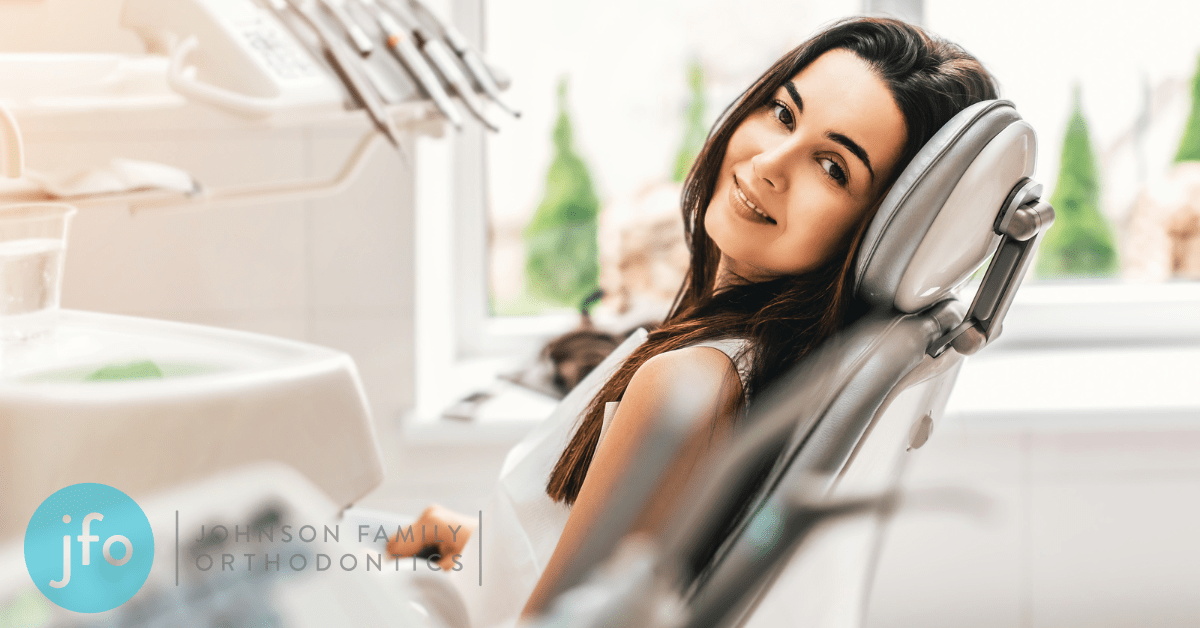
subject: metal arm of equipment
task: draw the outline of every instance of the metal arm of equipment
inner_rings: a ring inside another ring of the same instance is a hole
[[[373,128],[364,134],[337,174],[330,178],[312,181],[291,181],[261,184],[209,191],[201,187],[199,193],[193,195],[140,193],[111,197],[103,196],[87,199],[71,200],[73,204],[81,207],[92,205],[128,204],[131,213],[135,214],[147,211],[180,209],[187,208],[204,209],[306,200],[339,194],[347,189],[361,174],[376,146],[380,144],[380,135]]]
[[[1025,178],[1013,190],[996,220],[994,230],[1002,238],[963,322],[940,339],[930,348],[929,355],[936,358],[950,346],[963,355],[972,355],[1000,334],[1004,318],[1011,305],[1017,290],[1032,261],[1039,240],[1055,221],[1054,207],[1041,199],[1042,185]]]
[[[151,190],[112,194],[98,194],[71,197],[66,199],[49,195],[43,190],[29,190],[14,196],[5,196],[3,202],[68,202],[79,208],[126,206],[132,215],[150,211],[186,211],[298,201],[335,195],[345,191],[360,176],[376,147],[382,144],[381,135],[374,129],[369,129],[361,138],[338,172],[331,177],[322,179],[285,181],[210,190],[197,183],[195,191],[187,192]]]

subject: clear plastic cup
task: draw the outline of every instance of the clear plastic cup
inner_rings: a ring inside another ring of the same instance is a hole
[[[60,303],[63,262],[69,222],[77,210],[71,206],[63,204],[37,203],[0,206],[0,337],[10,339],[31,335],[43,327],[44,314],[56,312]]]

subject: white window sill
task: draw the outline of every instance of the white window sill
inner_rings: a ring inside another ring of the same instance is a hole
[[[537,423],[549,415],[558,404],[554,399],[499,378],[498,374],[510,371],[525,363],[527,359],[490,357],[461,360],[454,364],[450,376],[440,379],[440,388],[436,390],[424,390],[416,408],[402,419],[404,439],[412,443],[445,442],[485,443],[490,442],[515,442]],[[486,391],[491,397],[476,406],[471,419],[447,418],[446,413],[458,402],[480,391]]]
[[[947,416],[975,427],[1010,429],[1016,427],[1032,429],[1152,429],[1200,425],[1200,342],[1181,346],[1118,346],[982,351],[965,362],[947,406]]]
[[[991,350],[1072,346],[1077,347],[1118,344],[1143,345],[1167,343],[1200,342],[1200,282],[1180,282],[1145,284],[1104,281],[1051,282],[1044,281],[1023,285],[1005,321],[1003,332]]]

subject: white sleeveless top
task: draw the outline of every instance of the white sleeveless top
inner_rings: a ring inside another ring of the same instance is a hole
[[[575,431],[581,414],[606,381],[635,349],[645,341],[647,333],[640,328],[630,336],[568,394],[550,415],[509,451],[488,504],[484,510],[481,529],[472,535],[463,551],[463,570],[451,578],[462,595],[473,628],[513,625],[540,577],[556,546],[570,513],[569,506],[551,500],[544,490],[552,470]],[[750,359],[747,340],[729,339],[699,343],[692,346],[708,346],[722,351],[732,360],[745,391]],[[607,404],[600,439],[604,438],[618,403]]]

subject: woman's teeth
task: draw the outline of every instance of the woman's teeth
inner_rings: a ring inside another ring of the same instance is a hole
[[[774,224],[776,222],[759,209],[757,207],[753,202],[749,200],[739,187],[735,187],[735,191],[739,198],[742,201],[759,215]]]

